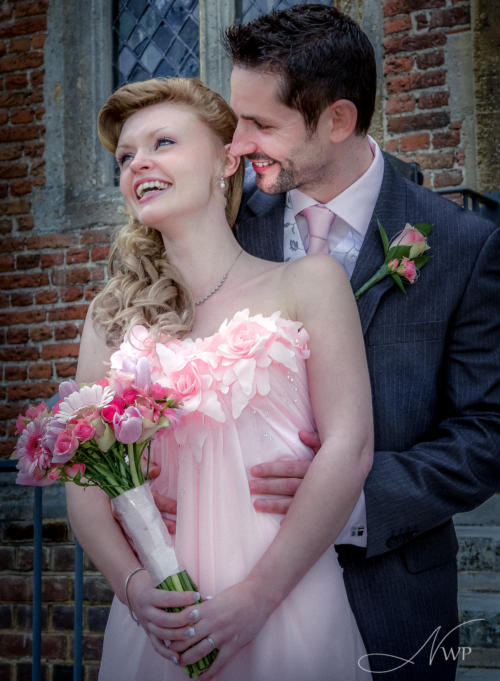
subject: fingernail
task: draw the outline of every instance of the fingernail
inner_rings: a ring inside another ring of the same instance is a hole
[[[176,665],[178,665],[179,664],[178,659],[174,656],[172,656],[169,658],[172,663]]]
[[[197,609],[193,609],[188,616],[188,620],[190,621],[194,621],[198,619],[199,615],[199,610]]]
[[[171,641],[169,640],[164,640],[164,644],[167,648],[171,645]]]
[[[185,629],[183,633],[184,633],[184,636],[189,637],[193,637],[195,634],[195,629],[192,627],[188,627],[190,628]]]
[[[252,471],[256,476],[262,474],[262,467],[259,465],[258,465],[254,467],[253,466]]]

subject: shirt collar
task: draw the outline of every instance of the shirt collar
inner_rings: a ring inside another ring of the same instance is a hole
[[[373,160],[369,167],[361,177],[325,205],[346,223],[363,237],[366,233],[380,192],[384,171],[384,162],[381,150],[375,140],[368,135],[367,138],[373,154]],[[315,200],[298,190],[294,189],[288,192],[295,218],[304,208],[317,204]]]

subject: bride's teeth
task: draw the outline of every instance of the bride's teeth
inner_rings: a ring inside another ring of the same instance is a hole
[[[155,189],[162,190],[169,186],[165,183],[160,181],[147,181],[149,182],[144,182],[139,185],[136,190],[136,194],[140,200],[148,190]]]

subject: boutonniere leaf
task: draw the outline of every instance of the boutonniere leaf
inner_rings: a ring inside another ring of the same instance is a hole
[[[377,221],[385,257],[384,262],[369,280],[362,285],[355,293],[356,300],[370,288],[387,276],[391,276],[402,292],[406,294],[406,290],[403,281],[413,284],[416,280],[418,271],[426,264],[430,256],[424,253],[430,249],[427,239],[432,229],[433,224],[420,223],[413,226],[407,223],[402,231],[390,242],[383,226],[379,219]]]

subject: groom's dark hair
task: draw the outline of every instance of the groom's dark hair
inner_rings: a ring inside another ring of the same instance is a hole
[[[374,51],[369,39],[356,22],[332,7],[317,4],[309,5],[298,5],[286,10],[264,15],[247,24],[230,26],[225,32],[224,44],[235,65],[278,74],[281,78],[280,99],[287,106],[301,112],[309,132],[315,131],[321,113],[330,104],[339,99],[347,99],[354,103],[358,112],[356,132],[364,135],[368,130],[375,106],[376,82],[376,71]]]

